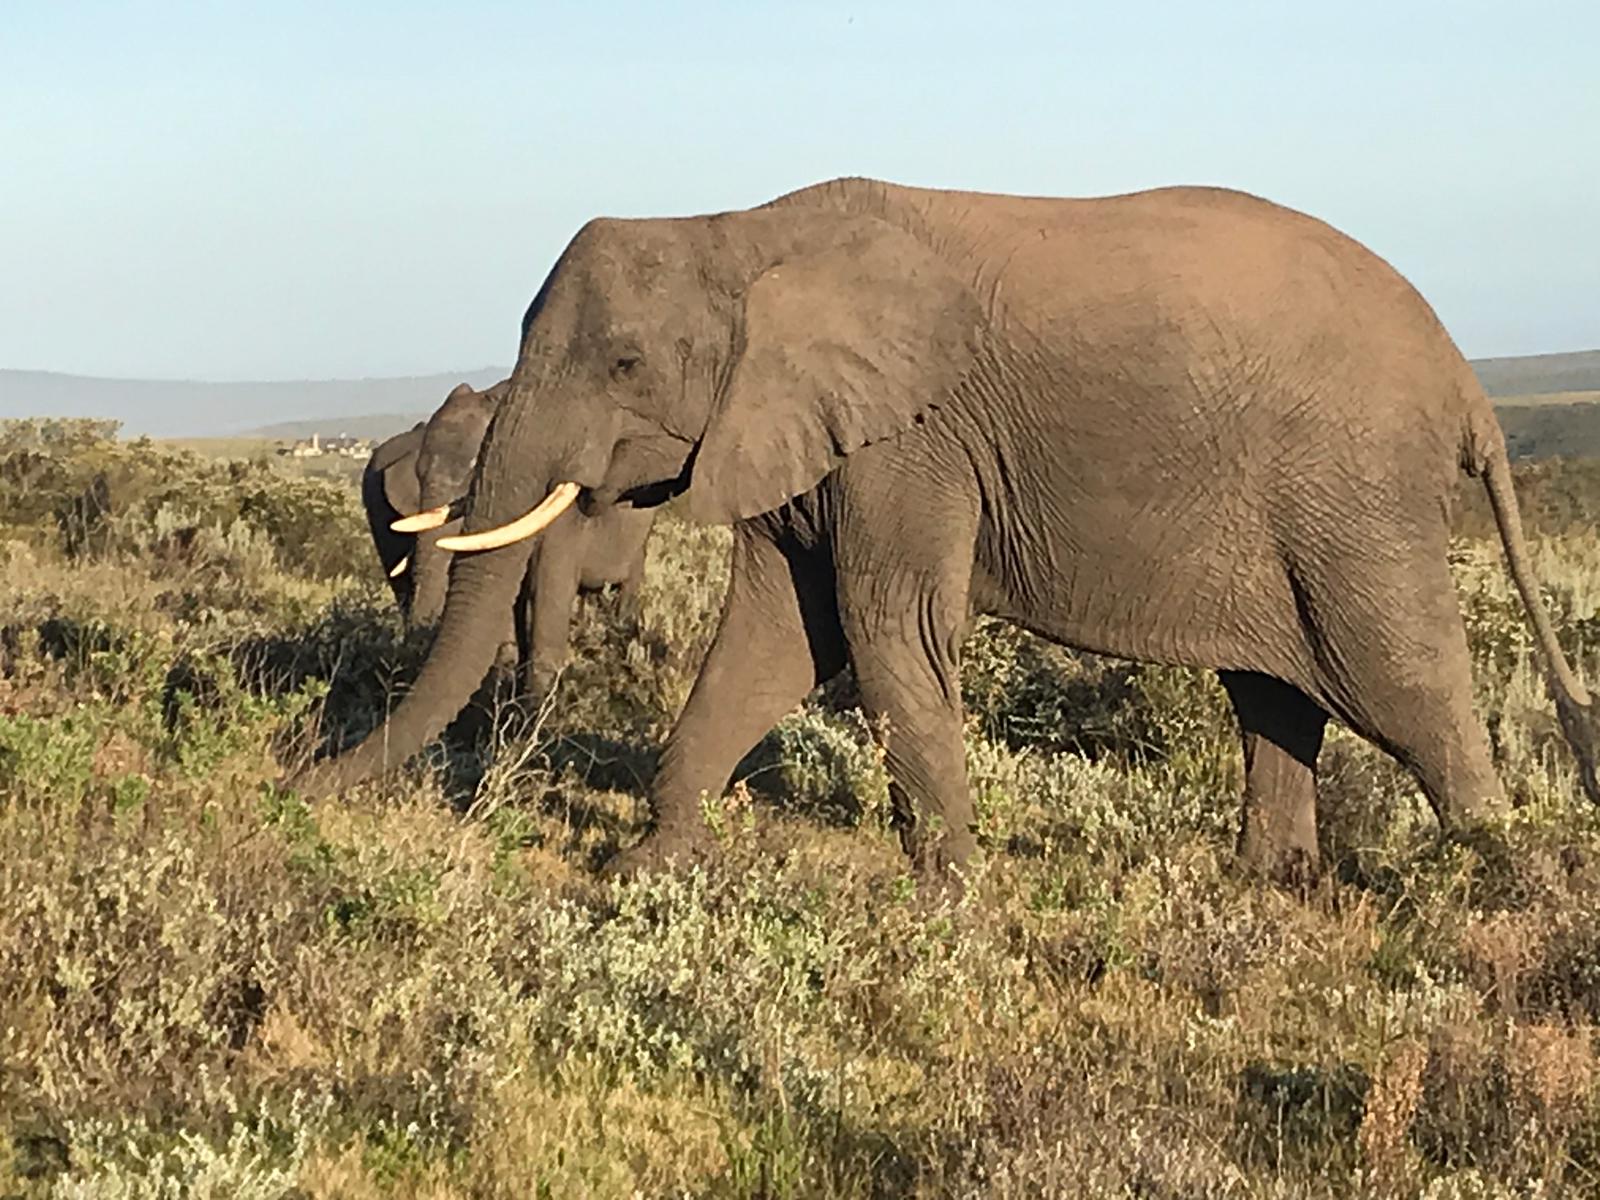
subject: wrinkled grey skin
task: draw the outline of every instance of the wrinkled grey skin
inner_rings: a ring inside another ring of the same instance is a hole
[[[469,531],[511,523],[562,480],[580,483],[590,513],[683,492],[691,517],[735,526],[731,576],[718,633],[663,753],[651,791],[656,827],[620,864],[626,869],[701,850],[700,795],[720,793],[741,756],[815,685],[851,664],[869,719],[887,721],[886,761],[907,850],[927,869],[961,864],[974,848],[957,668],[970,612],[994,613],[1066,645],[1136,660],[1217,669],[1239,719],[1247,768],[1240,849],[1260,869],[1285,874],[1316,864],[1315,776],[1326,720],[1334,715],[1413,771],[1446,829],[1473,827],[1505,805],[1473,703],[1468,651],[1446,555],[1453,498],[1462,470],[1485,485],[1586,787],[1594,795],[1594,727],[1587,694],[1561,656],[1529,567],[1501,433],[1479,384],[1427,304],[1386,262],[1321,222],[1248,195],[1212,188],[1174,188],[1100,199],[1063,200],[910,189],[862,179],[805,188],[757,209],[687,219],[593,220],[571,242],[526,313],[519,359],[475,476]],[[455,565],[436,642],[415,693],[382,730],[305,782],[325,789],[413,753],[470,694],[493,652],[481,626],[517,592],[534,544],[462,555]]]
[[[443,610],[452,555],[437,546],[438,539],[460,531],[460,518],[420,534],[395,534],[388,526],[397,516],[446,505],[466,494],[486,431],[509,386],[503,382],[481,392],[459,384],[427,422],[378,446],[364,474],[363,493],[376,549],[386,572],[409,554],[408,570],[390,581],[409,626],[434,625]],[[617,505],[591,521],[576,514],[553,529],[531,560],[520,596],[508,603],[488,635],[517,657],[523,689],[536,697],[545,695],[567,658],[573,607],[578,596],[616,586],[623,616],[636,619],[643,574],[645,546],[654,516],[651,511]]]

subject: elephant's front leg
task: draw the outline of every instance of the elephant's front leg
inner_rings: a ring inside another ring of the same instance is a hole
[[[642,592],[644,576],[645,557],[642,552],[635,556],[629,567],[628,573],[618,586],[615,604],[616,615],[630,637],[637,638],[642,630],[643,620]]]
[[[538,548],[521,601],[519,648],[522,658],[524,692],[537,702],[548,694],[568,658],[572,618],[580,581],[583,541],[580,514],[568,513],[553,524]]]
[[[1299,689],[1272,677],[1252,672],[1222,671],[1218,674],[1238,717],[1243,741],[1245,784],[1238,850],[1247,866],[1283,883],[1302,884],[1314,879],[1319,866],[1316,811],[1316,771],[1328,715]]]
[[[756,523],[735,525],[730,578],[719,627],[684,709],[664,747],[651,792],[654,827],[639,844],[614,860],[612,870],[627,872],[694,853],[704,845],[706,834],[701,808],[703,796],[721,796],[736,765],[781,718],[799,704],[811,689],[835,675],[844,665],[843,643],[834,602],[832,572],[821,553],[776,544]]]
[[[960,689],[960,647],[970,619],[969,602],[978,501],[958,490],[918,496],[911,490],[891,489],[900,499],[874,505],[862,500],[841,525],[836,553],[841,620],[864,711],[883,744],[892,800],[904,847],[920,871],[948,882],[947,869],[964,865],[976,847],[973,809],[965,762],[964,712]]]

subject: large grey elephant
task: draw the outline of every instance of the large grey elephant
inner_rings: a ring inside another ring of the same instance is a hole
[[[376,447],[364,473],[363,496],[375,547],[409,626],[434,625],[444,609],[451,555],[437,544],[460,528],[461,519],[451,503],[465,493],[489,426],[509,387],[505,381],[481,391],[459,384],[426,422]],[[555,530],[530,560],[522,593],[504,606],[486,632],[500,646],[511,646],[521,663],[523,689],[538,697],[546,693],[567,658],[573,607],[578,597],[615,586],[623,616],[637,619],[646,545],[655,514],[650,510],[618,505],[590,520],[576,513]]]
[[[1590,698],[1562,655],[1531,572],[1501,432],[1477,380],[1423,298],[1378,256],[1316,219],[1236,191],[1186,186],[1097,199],[1030,198],[918,189],[853,178],[806,188],[754,209],[685,219],[593,220],[569,244],[525,314],[519,360],[473,481],[465,534],[440,542],[457,553],[439,633],[415,693],[377,733],[306,782],[330,788],[415,752],[470,693],[493,653],[485,618],[513,598],[541,529],[575,503],[592,515],[681,493],[694,519],[735,526],[732,569],[720,626],[651,785],[655,829],[621,860],[626,868],[697,850],[704,835],[698,800],[723,789],[740,757],[817,683],[852,665],[864,707],[887,725],[886,759],[906,848],[924,868],[961,864],[974,847],[957,662],[970,611],[996,614],[1068,646],[1122,657],[1218,670],[1240,723],[1246,767],[1241,852],[1269,872],[1314,865],[1316,765],[1327,719],[1335,716],[1412,770],[1446,829],[1475,825],[1505,803],[1472,702],[1468,649],[1446,556],[1455,483],[1463,470],[1485,486],[1587,792],[1597,797]]]

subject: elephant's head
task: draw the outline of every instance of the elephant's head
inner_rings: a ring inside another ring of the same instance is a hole
[[[496,615],[512,603],[537,534],[579,500],[590,514],[616,503],[651,505],[684,492],[689,515],[706,523],[729,523],[772,510],[813,487],[858,449],[912,428],[949,397],[976,359],[984,309],[967,282],[917,237],[882,217],[846,211],[827,195],[809,201],[801,194],[759,209],[689,219],[597,220],[585,226],[567,247],[525,315],[518,361],[480,457],[462,533],[437,542],[456,553],[440,632],[410,699],[340,766],[344,781],[410,755],[463,705],[492,662]]]
[[[591,222],[572,242],[525,316],[520,357],[500,416],[487,442],[464,538],[449,540],[456,549],[495,549],[528,535],[526,516],[548,498],[562,508],[581,496],[586,510],[622,501],[649,505],[686,490],[689,515],[706,523],[727,523],[770,511],[814,486],[855,450],[908,429],[941,404],[974,362],[982,309],[972,291],[931,249],[885,219],[796,204],[695,219]]]
[[[421,503],[421,490],[416,471],[418,450],[421,444],[424,427],[420,422],[412,429],[388,439],[375,448],[363,472],[362,489],[370,530],[381,564],[403,614],[409,615],[412,597],[412,555],[414,536],[392,530],[394,520],[416,511]]]
[[[447,519],[402,522],[402,528],[425,527],[411,535],[415,539],[410,562],[412,593],[409,617],[413,624],[424,625],[437,621],[443,609],[448,575],[449,553],[438,548],[438,539],[456,531],[460,518],[450,513],[451,502],[465,494],[489,424],[506,389],[503,383],[480,392],[463,383],[457,386],[424,425],[417,446],[414,465],[417,487],[413,505],[401,511],[408,515],[431,509]]]

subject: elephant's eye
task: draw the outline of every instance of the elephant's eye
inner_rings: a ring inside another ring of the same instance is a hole
[[[638,355],[625,355],[618,358],[613,365],[610,373],[613,380],[620,380],[631,376],[642,361]]]

